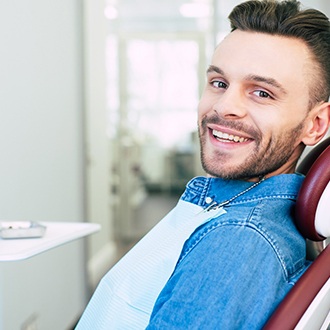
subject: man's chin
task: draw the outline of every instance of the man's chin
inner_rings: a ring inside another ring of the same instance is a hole
[[[234,166],[232,165],[233,164],[219,167],[212,166],[206,162],[202,161],[202,166],[207,175],[211,177],[220,178],[228,180],[237,180],[252,181],[256,181],[259,179],[260,175],[251,170],[247,170],[247,169],[244,165],[244,164]]]
[[[240,179],[241,176],[239,172],[238,174],[237,171],[230,170],[230,171],[224,169],[214,168],[212,166],[208,166],[203,163],[202,164],[203,168],[205,172],[206,172],[208,176],[213,177],[225,179]]]

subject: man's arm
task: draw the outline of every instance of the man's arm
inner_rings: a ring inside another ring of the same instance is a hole
[[[172,276],[157,299],[148,329],[261,329],[263,325],[291,287],[282,264],[269,241],[255,228],[236,225],[227,225],[213,229],[200,239],[189,253],[177,266]]]

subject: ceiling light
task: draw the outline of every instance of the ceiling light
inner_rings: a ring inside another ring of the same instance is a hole
[[[209,5],[204,3],[185,3],[180,6],[180,12],[182,16],[187,17],[194,17],[198,18],[205,17],[209,17],[211,14],[211,9]]]
[[[104,14],[106,18],[112,20],[112,19],[116,19],[118,16],[118,11],[114,6],[110,5],[106,6],[106,7],[104,11]]]

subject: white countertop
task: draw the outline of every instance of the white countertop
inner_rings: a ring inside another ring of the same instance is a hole
[[[99,224],[83,222],[40,222],[40,224],[46,227],[46,230],[44,236],[40,238],[32,238],[6,239],[0,238],[0,261],[13,261],[26,259],[58,246],[94,233],[100,230],[100,226]]]

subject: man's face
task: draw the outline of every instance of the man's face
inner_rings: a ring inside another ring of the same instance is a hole
[[[205,171],[213,176],[234,179],[244,179],[253,180],[262,175],[270,176],[282,173],[289,173],[294,171],[295,164],[303,149],[301,142],[305,129],[309,106],[309,89],[312,79],[308,73],[314,68],[310,52],[303,42],[297,39],[236,30],[228,35],[221,44],[217,47],[207,74],[207,83],[199,105],[198,120],[201,145],[202,163]]]

